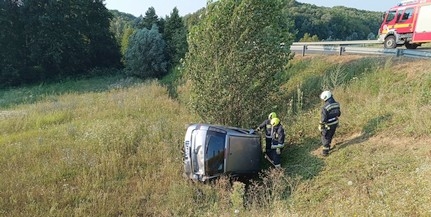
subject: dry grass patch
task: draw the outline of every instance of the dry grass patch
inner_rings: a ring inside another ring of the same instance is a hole
[[[368,139],[352,142],[356,137],[350,138],[339,143],[340,148],[325,159],[325,169],[315,179],[302,183],[292,196],[293,210],[304,216],[428,216],[431,212],[428,206],[431,202],[429,195],[431,188],[431,182],[428,178],[431,174],[431,161],[429,144],[430,138],[425,139],[405,138],[395,138],[383,136],[376,136]]]
[[[130,216],[137,215],[150,215],[165,216],[187,213],[187,207],[177,207],[170,203],[166,203],[166,197],[181,177],[182,168],[181,149],[185,124],[195,121],[193,116],[176,102],[168,97],[167,90],[154,82],[127,88],[114,89],[106,92],[86,93],[81,94],[73,93],[60,96],[28,105],[23,104],[14,109],[9,110],[10,114],[19,114],[15,111],[26,111],[17,115],[9,115],[2,120],[1,156],[0,165],[2,178],[0,182],[0,213],[11,216],[21,215],[32,216],[60,215],[97,216],[122,215]],[[158,207],[158,209],[148,209],[148,207]]]

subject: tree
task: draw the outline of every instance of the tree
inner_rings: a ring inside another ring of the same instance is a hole
[[[123,56],[124,56],[127,50],[129,43],[129,39],[132,34],[133,34],[134,30],[130,27],[129,27],[125,29],[121,40],[121,52]]]
[[[283,1],[273,0],[224,0],[208,5],[207,13],[201,22],[190,31],[189,38],[189,51],[186,56],[184,72],[191,85],[191,96],[190,105],[206,122],[238,126],[249,127],[261,121],[259,119],[272,110],[277,103],[277,92],[279,84],[275,78],[277,74],[282,72],[290,57],[288,49],[292,41],[292,36],[289,32],[291,24],[281,11]],[[281,42],[285,42],[285,46],[280,46]]]
[[[305,33],[303,37],[298,41],[303,42],[315,42],[319,41],[319,37],[318,39],[317,35],[313,35],[312,37],[309,33]]]
[[[179,15],[178,10],[175,6],[169,17],[166,18],[166,21],[164,26],[164,30],[163,34],[167,44],[167,54],[169,55],[169,59],[171,63],[171,66],[176,66],[185,55],[188,49],[187,38],[187,30],[181,17]]]
[[[0,86],[16,85],[20,83],[20,78],[25,71],[26,59],[26,50],[23,44],[24,38],[23,32],[24,26],[20,11],[19,4],[13,0],[6,0],[4,1],[0,1],[0,27],[1,25],[0,37]]]
[[[187,14],[184,17],[184,21],[187,28],[187,29],[191,29],[191,27],[199,23],[201,19],[202,16],[201,15],[205,14],[205,8],[202,8],[193,13]]]
[[[0,2],[0,22],[2,29],[0,36],[0,43],[2,50],[0,54],[0,71],[7,79],[1,80],[3,85],[10,84],[32,83],[57,79],[85,74],[91,69],[97,67],[116,67],[120,65],[120,56],[119,47],[115,40],[114,36],[109,30],[111,15],[104,5],[102,0],[64,0],[60,1],[54,0],[9,0]]]
[[[159,78],[163,76],[167,73],[167,66],[168,64],[164,52],[166,48],[166,44],[158,30],[158,27],[154,24],[150,30],[146,29],[146,28],[138,30],[130,37],[129,42],[129,46],[126,52],[125,58],[126,68],[126,73],[129,75],[136,76],[142,78]]]
[[[376,40],[376,35],[372,33],[369,33],[367,37],[367,40]]]
[[[95,0],[91,1],[85,0],[79,0],[83,2],[84,7],[86,10],[86,15],[88,18],[81,25],[87,28],[81,27],[86,30],[87,42],[86,44],[89,52],[88,57],[91,62],[90,68],[99,67],[105,68],[112,67],[119,67],[121,59],[120,46],[116,39],[114,35],[110,30],[110,22],[113,17],[113,15],[107,10],[103,4],[103,0]]]
[[[109,11],[113,14],[113,18],[111,19],[110,26],[110,30],[118,41],[121,41],[126,30],[126,29],[131,28],[136,17],[130,14],[124,13],[117,10],[111,10]]]
[[[154,7],[149,7],[145,14],[145,15],[142,19],[138,26],[138,28],[142,28],[151,29],[154,24],[159,25],[158,22],[159,20],[155,10]]]

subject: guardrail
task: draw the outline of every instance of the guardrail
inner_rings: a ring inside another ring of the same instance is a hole
[[[301,52],[301,56],[305,56],[307,52],[317,54],[334,54],[343,55],[344,53],[351,54],[381,55],[403,56],[417,58],[422,58],[431,59],[431,52],[427,51],[421,51],[406,49],[392,49],[376,48],[358,47],[357,45],[376,44],[381,44],[376,40],[367,40],[365,41],[345,41],[311,42],[305,42],[303,43],[299,42],[291,44],[290,50],[294,52],[297,51]],[[355,45],[357,46],[347,46],[348,45]],[[346,46],[340,46],[345,44]]]

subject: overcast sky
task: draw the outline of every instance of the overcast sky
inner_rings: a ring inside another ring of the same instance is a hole
[[[105,6],[109,9],[131,14],[137,17],[145,14],[149,7],[154,7],[157,15],[160,17],[164,17],[170,14],[175,6],[179,11],[180,16],[195,12],[200,9],[206,6],[207,0],[105,0]],[[400,0],[297,0],[298,2],[314,4],[318,6],[332,7],[335,6],[343,6],[366,10],[383,12],[400,2]]]

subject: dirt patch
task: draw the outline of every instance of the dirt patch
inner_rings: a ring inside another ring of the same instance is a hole
[[[318,55],[309,55],[305,56],[297,55],[296,54],[295,59],[313,59],[315,58],[324,59],[328,62],[341,64],[342,63],[349,62],[355,60],[361,59],[366,57],[358,55],[341,55],[343,56],[335,55],[324,55],[326,56]]]

